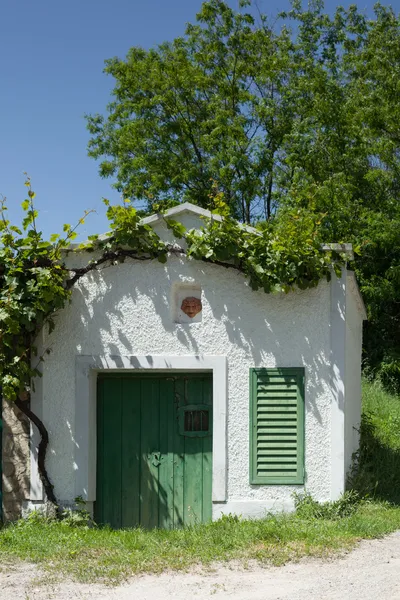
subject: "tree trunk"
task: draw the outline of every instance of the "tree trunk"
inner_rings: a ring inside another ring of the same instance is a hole
[[[60,515],[60,508],[54,492],[54,488],[49,478],[45,464],[47,449],[49,441],[49,437],[47,429],[39,417],[29,409],[28,401],[21,398],[15,399],[15,404],[29,419],[37,428],[41,437],[41,438],[38,448],[38,469],[40,478],[44,487],[47,500],[52,506],[58,518]]]
[[[269,175],[268,184],[268,192],[266,202],[266,217],[268,221],[270,219],[272,210],[271,211],[272,205],[271,207],[272,201],[272,193],[273,181],[273,177],[272,170]]]

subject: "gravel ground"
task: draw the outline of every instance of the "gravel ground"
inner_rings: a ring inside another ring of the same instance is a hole
[[[134,578],[125,584],[114,588],[97,585],[86,585],[69,582],[42,581],[39,585],[35,582],[40,574],[36,566],[28,565],[9,566],[2,564],[0,572],[0,600],[14,600],[20,598],[27,600],[79,600],[129,600],[137,598],[141,600],[193,600],[206,598],[240,600],[400,600],[400,531],[383,539],[361,542],[355,550],[343,557],[326,561],[316,560],[305,560],[297,564],[291,564],[281,567],[262,568],[258,566],[244,570],[234,564],[213,569],[208,574],[194,573],[166,573],[162,575],[147,575]]]

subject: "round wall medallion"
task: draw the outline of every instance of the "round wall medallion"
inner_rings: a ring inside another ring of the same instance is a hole
[[[200,299],[195,297],[188,297],[182,300],[181,309],[185,314],[191,318],[194,318],[202,309],[202,304]]]

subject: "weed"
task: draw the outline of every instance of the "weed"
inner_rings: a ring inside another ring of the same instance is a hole
[[[338,500],[331,502],[327,502],[321,503],[313,499],[311,495],[306,493],[294,493],[293,495],[296,509],[296,513],[299,517],[311,519],[329,519],[333,520],[351,516],[356,512],[360,503],[360,498],[358,492],[354,490],[348,490]]]
[[[86,507],[86,503],[81,496],[75,498],[75,508],[66,508],[62,511],[61,516],[61,524],[65,526],[72,527],[95,527],[96,525]]]

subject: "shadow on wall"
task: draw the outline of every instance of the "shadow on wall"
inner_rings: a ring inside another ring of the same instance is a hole
[[[331,385],[331,381],[326,379],[326,370],[329,365],[330,357],[325,354],[319,341],[316,342],[315,335],[318,331],[307,331],[307,335],[302,336],[297,364],[287,363],[287,349],[292,347],[293,342],[292,333],[304,328],[299,317],[299,310],[307,313],[312,309],[304,302],[300,302],[297,313],[293,310],[285,312],[284,329],[280,323],[274,325],[265,318],[254,324],[250,334],[244,337],[243,331],[248,330],[249,310],[239,301],[228,294],[224,300],[224,304],[220,303],[214,290],[210,288],[207,292],[207,298],[211,306],[214,318],[224,324],[230,342],[243,349],[255,367],[271,365],[271,358],[276,367],[304,366],[308,374],[312,373],[312,377],[308,377],[306,383],[306,392],[307,411],[312,413],[317,421],[322,424],[323,420],[317,403],[309,398],[317,398],[326,392],[327,386]],[[291,298],[286,295],[282,294],[270,295],[271,300],[280,301],[282,305]],[[261,302],[265,301],[265,295],[263,291],[256,292],[249,290],[249,294],[257,294]],[[237,272],[236,276],[243,280],[243,276]],[[308,292],[299,292],[304,297]]]
[[[79,336],[90,338],[91,346],[98,348],[107,347],[106,353],[113,355],[134,355],[138,350],[131,345],[137,331],[143,337],[144,322],[133,323],[128,337],[125,330],[126,310],[115,304],[115,297],[122,301],[128,299],[133,307],[139,297],[145,297],[149,312],[157,314],[165,331],[172,333],[189,354],[200,354],[198,339],[198,326],[177,325],[171,317],[170,296],[172,281],[180,277],[181,263],[171,263],[167,269],[160,265],[155,278],[154,273],[154,262],[140,263],[144,273],[137,280],[133,280],[127,296],[127,268],[131,261],[127,260],[125,264],[112,266],[112,278],[109,274],[111,267],[87,274],[87,281],[98,286],[99,293],[94,297],[90,295],[93,290],[91,286],[75,286],[73,294],[74,311],[79,311],[82,327]],[[285,314],[286,319],[284,324],[269,322],[266,317],[249,326],[249,307],[243,304],[243,274],[231,273],[234,277],[227,292],[221,301],[221,290],[203,284],[203,292],[211,309],[215,321],[223,324],[229,341],[236,346],[253,366],[304,366],[311,377],[307,377],[307,409],[321,425],[323,420],[318,404],[315,400],[324,395],[333,382],[327,376],[330,358],[322,348],[318,330],[304,331],[299,349],[298,364],[289,364],[286,355],[293,342],[291,334],[305,329],[304,323],[310,323],[310,311],[314,310],[307,302],[307,292],[300,292],[293,301],[284,296],[279,299],[279,303],[289,303],[291,308]],[[169,351],[160,344],[154,329],[148,346],[156,349],[159,354]],[[207,281],[210,275],[209,270],[196,262],[196,279]],[[261,311],[265,298],[265,293],[248,290],[248,295],[252,294]],[[216,345],[216,354],[227,352],[222,338]],[[228,293],[235,285],[239,291],[237,296]],[[65,426],[71,436],[71,427],[67,422]],[[209,335],[213,334],[212,325],[208,330]],[[118,343],[113,342],[118,336]]]
[[[104,338],[118,336],[120,345],[108,344],[109,354],[117,355],[121,353],[121,346],[126,355],[134,354],[134,350],[128,338],[125,334],[122,324],[126,318],[126,314],[114,305],[107,304],[107,295],[113,292],[115,296],[122,300],[126,297],[126,277],[123,272],[125,264],[112,266],[114,277],[107,277],[110,267],[106,267],[99,272],[87,274],[88,284],[101,284],[101,293],[95,298],[89,298],[89,290],[84,286],[75,286],[73,302],[78,302],[82,322],[86,330],[90,332],[93,343],[96,347],[104,346]],[[152,287],[150,283],[151,278],[142,277],[133,283],[129,291],[130,300],[136,301],[139,296],[147,296],[151,305],[148,310],[152,310],[160,317],[163,327],[166,331],[175,332],[180,342],[195,352],[198,352],[198,346],[195,338],[188,328],[177,328],[171,317],[169,292],[172,283],[167,270],[160,270],[159,274],[158,285]],[[154,263],[140,263],[144,271]],[[115,330],[115,318],[120,319],[121,327]],[[137,323],[137,327],[142,331],[144,323]],[[121,292],[119,294],[119,278],[122,278]],[[104,317],[108,315],[109,319],[108,329]],[[111,311],[114,319],[114,328],[110,318]],[[99,336],[98,340],[94,337],[97,331]],[[91,309],[87,306],[89,301]],[[164,280],[159,281],[164,275]]]
[[[12,404],[3,399],[2,463],[2,479],[3,521],[12,521],[17,519],[21,516],[22,504],[29,496],[30,477],[29,446],[29,433],[30,429],[29,420]]]
[[[241,348],[247,355],[252,357],[253,365],[260,365],[271,355],[284,358],[286,346],[291,340],[290,336],[282,340],[282,331],[274,331],[273,326],[265,319],[252,324],[253,330],[249,325],[249,308],[243,305],[243,289],[244,275],[236,273],[232,273],[238,280],[237,284],[240,295],[236,297],[227,293],[221,301],[221,292],[213,289],[212,285],[203,290],[215,320],[224,324],[230,342]],[[107,301],[107,296],[113,291],[113,296],[122,300],[126,295],[126,276],[122,270],[128,263],[112,267],[114,276],[110,278],[107,273],[110,267],[106,267],[101,271],[87,275],[88,283],[96,283],[101,289],[96,298],[89,298],[89,291],[85,286],[75,288],[73,300],[75,310],[79,310],[85,330],[89,332],[94,345],[101,347],[104,339],[118,335],[120,347],[108,343],[109,354],[121,354],[121,346],[127,356],[135,352],[122,327],[126,317],[123,311]],[[199,331],[190,325],[177,325],[171,316],[170,293],[172,283],[170,273],[179,275],[179,265],[175,265],[175,270],[160,269],[156,276],[157,285],[150,285],[155,273],[149,271],[149,279],[144,276],[133,282],[129,290],[129,298],[135,301],[141,296],[147,297],[150,310],[158,315],[165,331],[174,333],[177,338],[191,353],[200,351],[194,331]],[[294,330],[300,326],[293,311],[285,321],[286,332],[290,327]],[[196,275],[204,281],[208,280],[209,274],[196,263]],[[263,292],[254,292],[248,289],[248,293],[257,295],[259,304],[266,298]],[[109,318],[109,328],[105,325],[104,317],[112,312],[114,320],[114,328]],[[313,332],[306,332],[310,335],[304,337],[305,345],[310,346],[309,338],[313,337]],[[307,302],[302,301],[299,310],[308,311]],[[121,321],[121,327],[115,331],[115,317]],[[144,271],[154,263],[140,263]],[[260,340],[267,340],[268,354]],[[143,330],[144,323],[137,323],[138,329]],[[93,337],[97,331],[101,339],[97,340]],[[325,357],[320,357],[321,364],[326,364]],[[286,302],[287,296],[283,295],[282,302]],[[318,357],[319,349],[315,348],[315,352]],[[151,340],[153,347],[156,340]],[[88,302],[93,309],[89,310]],[[117,288],[121,286],[121,294]],[[246,338],[242,332],[246,330]]]

